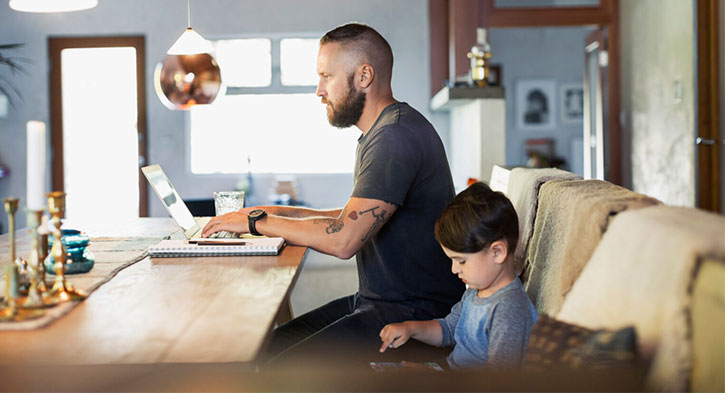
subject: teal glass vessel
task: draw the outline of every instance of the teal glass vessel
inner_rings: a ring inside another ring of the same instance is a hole
[[[95,257],[91,251],[87,249],[90,242],[89,236],[78,230],[70,229],[61,229],[61,238],[66,250],[67,260],[66,258],[65,274],[77,274],[89,272],[93,268],[95,261]],[[46,272],[50,274],[55,274],[54,268],[55,260],[50,252],[55,239],[51,235],[48,240],[49,246],[49,254],[44,262]]]

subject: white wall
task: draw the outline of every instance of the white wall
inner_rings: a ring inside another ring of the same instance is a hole
[[[556,155],[565,158],[570,170],[577,173],[583,173],[582,167],[571,167],[572,161],[581,163],[582,158],[572,156],[572,141],[583,136],[583,124],[565,124],[561,122],[559,88],[561,84],[571,82],[583,84],[584,74],[584,47],[585,37],[594,29],[589,27],[558,27],[556,28],[517,28],[491,29],[489,37],[493,55],[491,64],[502,64],[503,84],[506,90],[506,164],[516,166],[525,164],[527,160],[524,149],[525,140],[532,138],[550,138],[555,140]],[[524,79],[544,79],[556,81],[556,113],[551,113],[556,118],[554,128],[548,130],[520,130],[516,124],[516,82]]]
[[[0,4],[0,43],[25,43],[24,47],[14,54],[30,59],[29,75],[13,77],[13,81],[23,93],[23,100],[11,110],[8,117],[0,120],[0,161],[9,166],[12,172],[10,178],[0,179],[0,198],[12,195],[25,200],[25,122],[32,119],[49,122],[49,92],[47,50],[47,37],[52,36],[79,36],[144,35],[146,39],[146,76],[148,147],[148,163],[160,163],[185,198],[206,198],[215,190],[232,188],[239,176],[200,176],[189,173],[186,154],[186,116],[184,112],[166,110],[155,95],[152,78],[154,67],[164,56],[167,49],[186,27],[186,2],[179,0],[101,0],[96,8],[86,11],[58,14],[35,14],[14,12],[4,0]],[[411,104],[431,120],[447,144],[447,114],[429,114],[429,52],[427,0],[390,1],[380,0],[353,1],[349,0],[266,0],[193,0],[192,4],[192,26],[207,37],[241,34],[288,33],[322,33],[338,25],[351,21],[367,23],[377,29],[391,44],[395,57],[393,89],[396,98]],[[351,175],[325,176],[324,175],[298,176],[301,197],[315,207],[333,207],[341,205],[348,198],[352,183]],[[163,207],[150,192],[150,212],[152,216],[166,216]],[[264,197],[270,186],[270,179],[258,178],[255,184]],[[4,213],[0,215],[0,224],[7,231],[7,221]],[[19,217],[19,227],[25,226],[25,217]]]
[[[695,115],[694,24],[694,2],[678,0],[639,0],[621,2],[621,91],[624,138],[631,138],[631,152],[629,158],[631,162],[632,189],[637,192],[650,195],[670,205],[695,206]],[[674,98],[676,81],[682,85],[682,100],[677,102]]]

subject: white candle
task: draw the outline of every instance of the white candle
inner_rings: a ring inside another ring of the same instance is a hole
[[[27,189],[26,193],[27,203],[27,208],[31,210],[45,210],[46,206],[45,185],[46,159],[46,127],[45,123],[38,121],[29,121],[27,124]]]

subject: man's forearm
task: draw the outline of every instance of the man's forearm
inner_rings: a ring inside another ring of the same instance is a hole
[[[256,230],[264,235],[284,237],[291,244],[306,246],[322,252],[344,259],[352,257],[385,223],[394,213],[397,205],[387,202],[378,200],[358,198],[350,198],[344,209],[327,211],[306,209],[295,211],[288,208],[282,209],[281,213],[310,214],[304,217],[294,217],[278,215],[275,210],[271,210],[266,218],[256,222]],[[240,229],[220,226],[219,229],[234,230]]]
[[[303,218],[299,218],[276,215],[271,215],[256,224],[258,231],[270,237],[284,237],[287,243],[295,245],[307,246],[321,252],[345,259],[352,257],[346,253],[348,238],[338,230],[342,225],[342,220],[337,217],[331,217],[315,216]]]
[[[259,208],[263,209],[269,214],[286,217],[295,218],[322,217],[329,217],[334,218],[338,217],[343,209],[335,209],[323,210],[292,206],[270,205],[272,206],[260,206]]]

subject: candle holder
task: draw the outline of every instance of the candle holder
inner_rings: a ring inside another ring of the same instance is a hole
[[[65,212],[65,199],[66,193],[61,191],[57,191],[47,194],[49,209],[55,228],[53,232],[54,239],[51,254],[55,261],[54,270],[56,274],[56,278],[51,290],[46,293],[45,301],[51,303],[59,303],[71,300],[77,300],[84,299],[87,295],[82,291],[76,289],[69,283],[65,280],[65,268],[66,252],[62,240],[62,235],[61,228],[62,224],[61,219]]]
[[[10,197],[4,199],[4,204],[5,210],[8,215],[9,229],[9,242],[10,256],[9,263],[16,265],[18,274],[18,286],[20,293],[24,295],[27,294],[28,284],[26,275],[27,271],[27,263],[25,259],[17,256],[16,249],[15,226],[15,214],[18,208],[18,198]]]
[[[0,309],[0,322],[17,322],[34,319],[44,316],[44,310],[25,310],[17,308],[18,288],[18,272],[16,264],[10,264],[5,266],[5,299],[6,307]]]
[[[48,224],[48,216],[44,215],[43,214],[40,225],[38,229],[39,239],[39,257],[42,265],[49,254],[48,238],[49,233]],[[45,273],[43,273],[43,278],[45,278]]]
[[[19,198],[9,197],[4,199],[4,204],[5,210],[8,215],[9,233],[10,260],[11,263],[16,264],[16,250],[15,227],[15,214],[17,211]]]
[[[54,304],[44,300],[43,295],[47,290],[44,279],[44,266],[40,256],[40,252],[39,248],[40,244],[38,230],[43,214],[43,210],[34,210],[26,209],[28,229],[31,239],[31,248],[27,265],[29,284],[26,300],[19,305],[23,308],[39,308]]]

